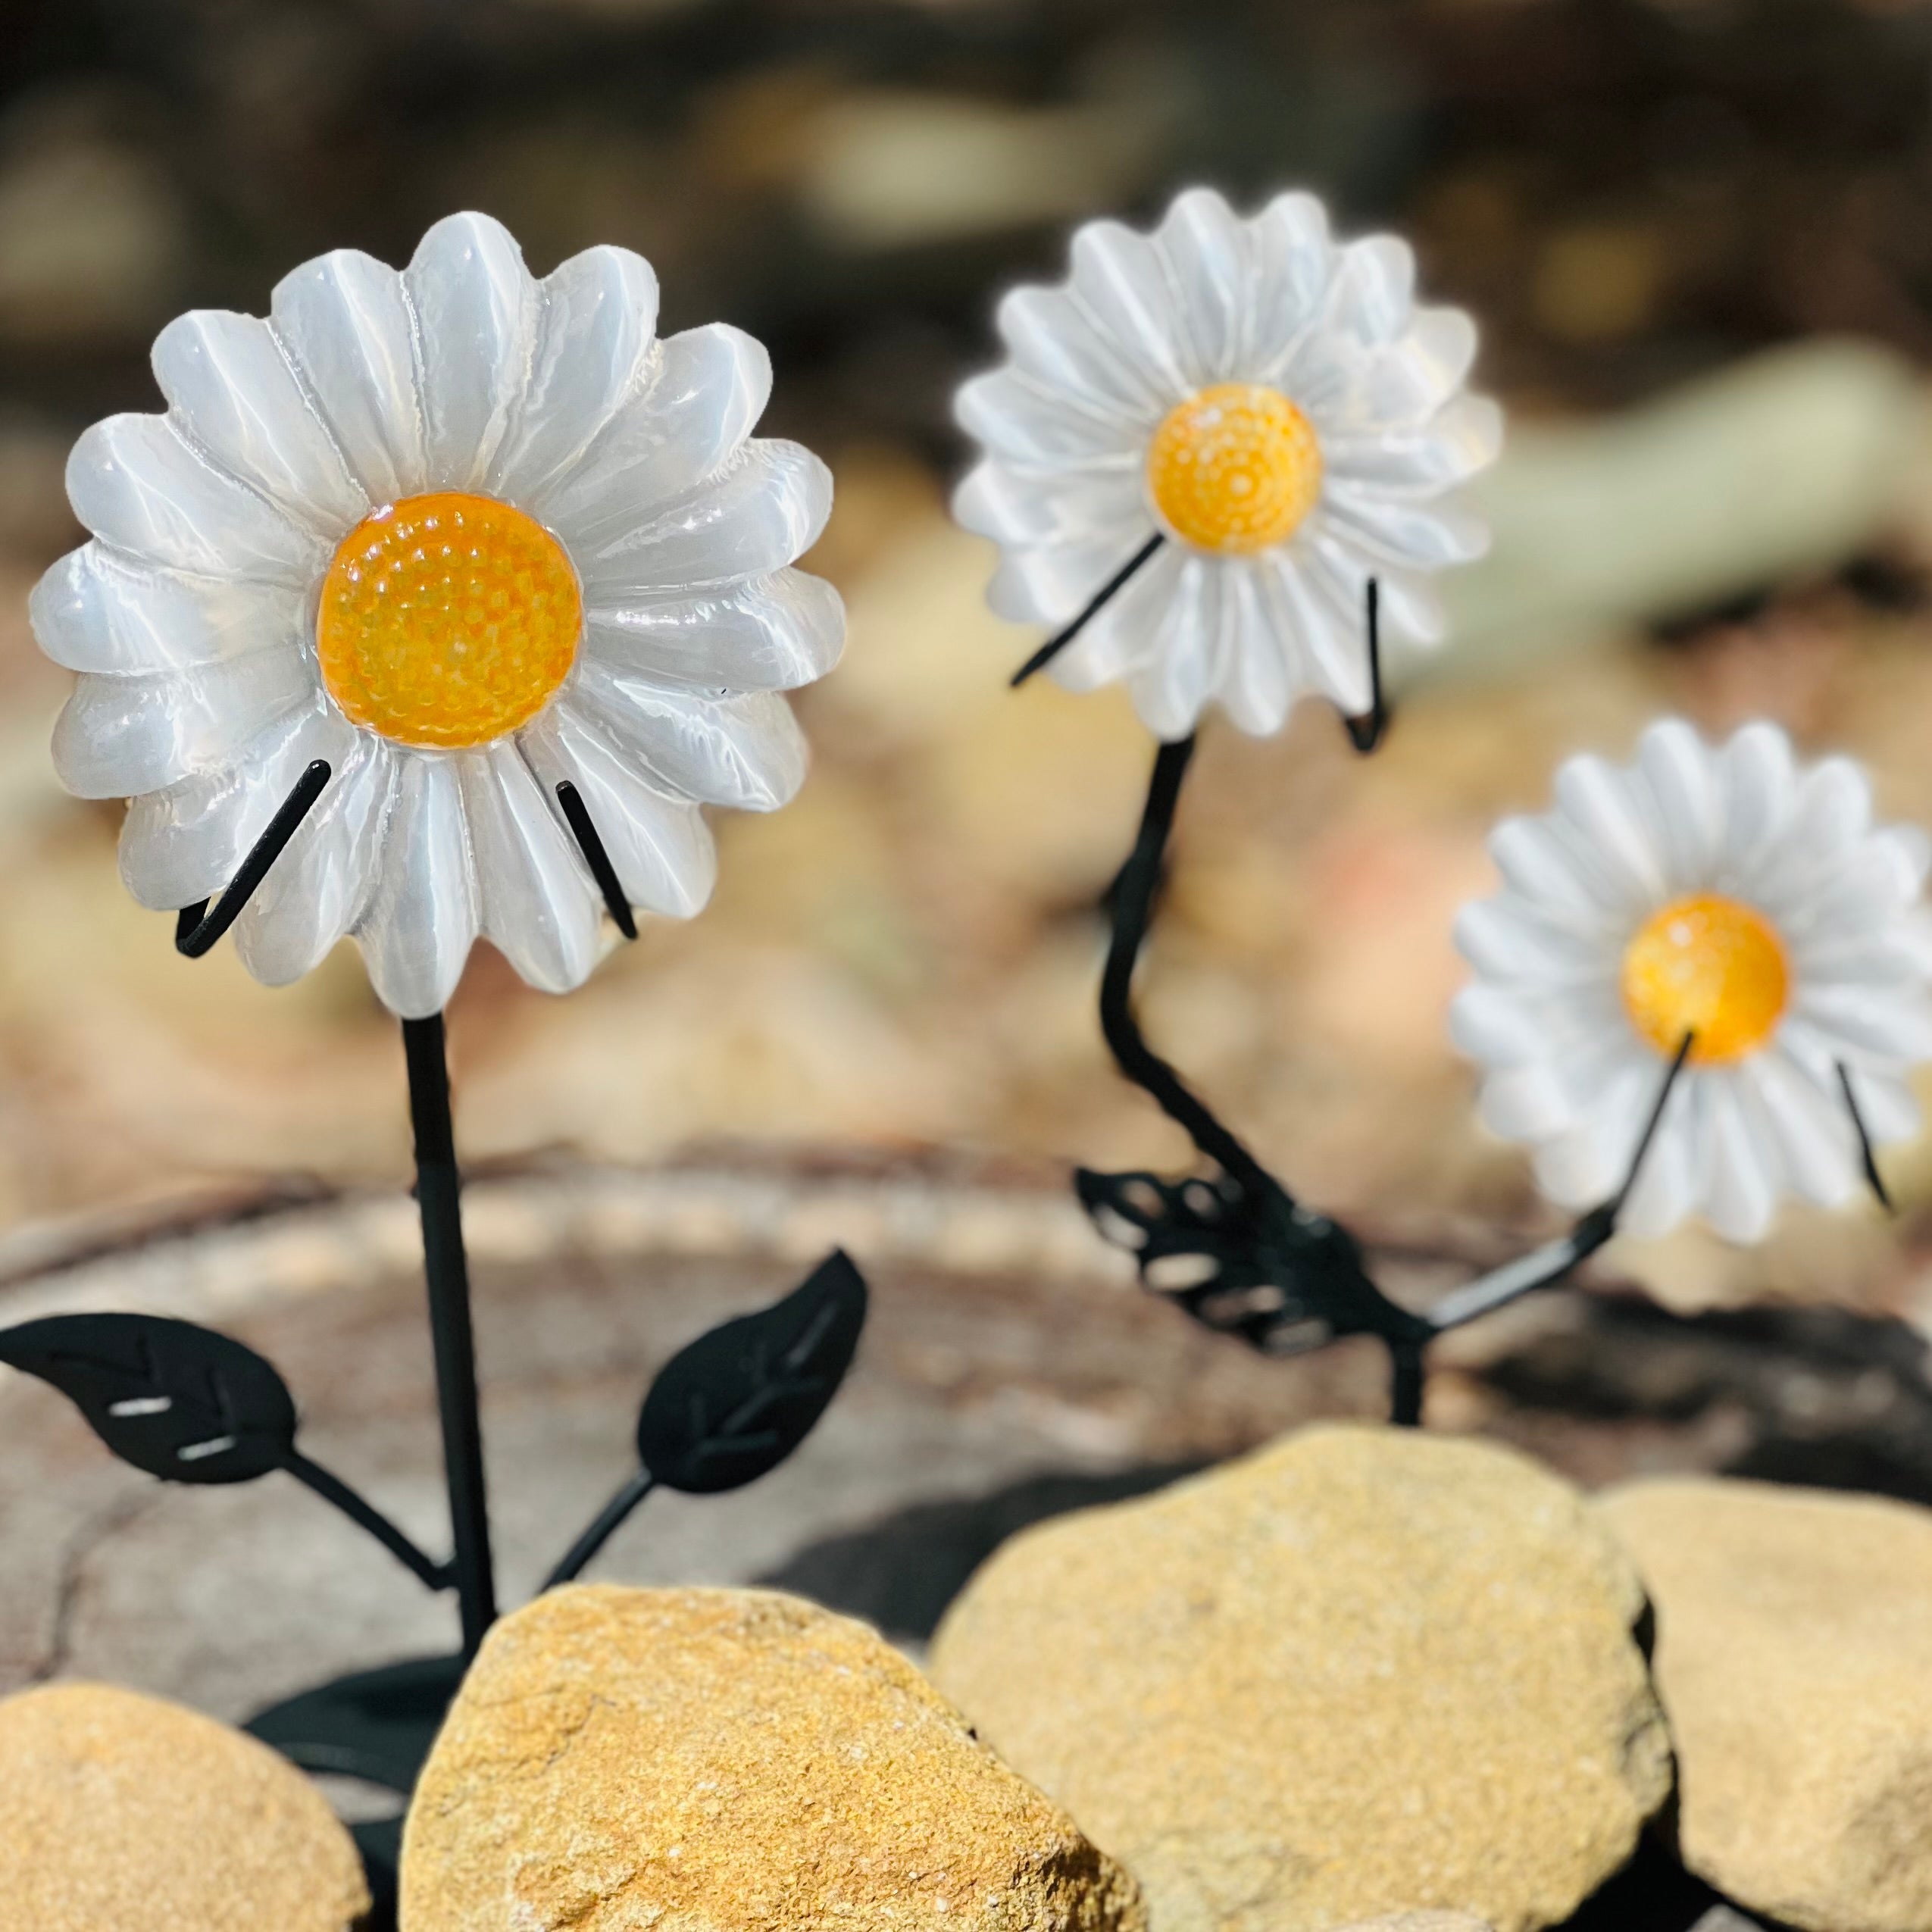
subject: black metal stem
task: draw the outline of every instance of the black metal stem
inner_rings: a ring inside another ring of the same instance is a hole
[[[1864,1177],[1874,1196],[1888,1214],[1897,1211],[1877,1166],[1874,1146],[1856,1099],[1848,1068],[1843,1061],[1837,1063],[1837,1072],[1847,1110],[1859,1144]]]
[[[1427,1340],[1390,1339],[1388,1344],[1391,1368],[1391,1422],[1394,1426],[1414,1428],[1421,1426],[1426,1377]]]
[[[1149,1046],[1140,1030],[1131,999],[1133,974],[1149,932],[1179,796],[1196,741],[1192,736],[1160,746],[1136,844],[1111,888],[1112,936],[1102,982],[1099,1008],[1102,1033],[1124,1077],[1143,1089],[1187,1133],[1201,1152],[1257,1193],[1265,1194],[1275,1186],[1271,1177],[1240,1141],[1186,1086],[1175,1068]]]
[[[649,1471],[640,1468],[619,1488],[596,1518],[552,1571],[542,1587],[546,1590],[574,1580],[655,1488],[655,1479]]]
[[[433,1592],[452,1588],[455,1580],[452,1565],[436,1562],[420,1548],[408,1536],[361,1496],[328,1470],[297,1451],[291,1450],[281,1465],[289,1473],[379,1541]]]
[[[1365,589],[1366,646],[1371,682],[1371,705],[1368,712],[1356,717],[1343,714],[1343,725],[1352,744],[1358,752],[1365,755],[1376,750],[1386,732],[1390,716],[1382,683],[1380,639],[1380,596],[1378,580],[1370,578]]]
[[[614,866],[577,788],[567,780],[556,787],[559,805],[596,881],[614,923],[627,940],[636,940],[637,932],[633,911],[627,901]]]
[[[430,1324],[433,1345],[464,1652],[473,1655],[496,1615],[467,1266],[461,1227],[459,1177],[455,1156],[442,1015],[403,1021]]]
[[[1011,677],[1009,684],[1017,689],[1052,661],[1155,555],[1165,539],[1158,530],[1108,580],[1074,618],[1043,643]]]
[[[333,774],[328,761],[317,758],[308,767],[242,863],[211,914],[206,899],[182,908],[178,911],[175,942],[178,952],[189,958],[201,958],[225,935],[319,798]]]

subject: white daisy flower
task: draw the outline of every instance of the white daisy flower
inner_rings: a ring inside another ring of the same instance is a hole
[[[111,417],[81,438],[67,470],[70,496],[94,539],[51,569],[33,598],[33,627],[47,654],[82,675],[55,734],[58,772],[74,792],[132,800],[120,846],[123,877],[143,905],[179,909],[218,894],[306,769],[325,760],[330,781],[234,926],[239,955],[258,980],[283,984],[311,970],[345,933],[359,940],[378,996],[404,1018],[424,1018],[445,1004],[480,933],[533,985],[558,992],[582,983],[599,956],[603,898],[558,792],[587,815],[626,900],[674,916],[695,913],[710,893],[715,863],[702,805],[774,808],[800,784],[806,754],[781,692],[824,674],[842,648],[843,611],[830,587],[789,567],[823,528],[832,494],[826,467],[799,445],[749,437],[769,393],[769,358],[755,339],[721,324],[656,339],[657,283],[648,262],[622,249],[593,248],[536,281],[499,224],[465,214],[437,224],[402,273],[351,251],[310,261],[276,288],[269,318],[196,311],[172,323],[153,350],[167,414]]]
[[[987,451],[955,499],[958,521],[1002,546],[989,600],[1001,616],[1054,626],[1073,620],[1145,548],[1151,555],[1052,661],[1060,682],[1080,690],[1124,679],[1145,723],[1163,739],[1186,736],[1211,700],[1250,733],[1275,732],[1302,692],[1324,693],[1349,714],[1366,711],[1372,695],[1363,638],[1366,584],[1379,581],[1383,624],[1392,635],[1433,644],[1444,627],[1430,574],[1483,552],[1483,526],[1440,499],[1494,458],[1501,442],[1500,411],[1462,388],[1477,344],[1474,324],[1459,310],[1415,305],[1412,252],[1393,236],[1336,244],[1320,202],[1305,193],[1284,194],[1246,221],[1217,192],[1183,192],[1151,236],[1107,220],[1077,230],[1067,283],[1013,290],[997,312],[1010,360],[959,391],[958,420]]]
[[[1928,844],[1916,830],[1872,826],[1869,787],[1859,767],[1841,757],[1797,768],[1787,737],[1769,724],[1749,724],[1715,750],[1680,720],[1650,726],[1632,767],[1579,756],[1558,771],[1553,811],[1505,821],[1489,841],[1505,889],[1461,913],[1457,939],[1477,977],[1455,1000],[1451,1027],[1458,1045],[1486,1065],[1483,1117],[1500,1134],[1533,1146],[1539,1182],[1558,1201],[1578,1207],[1608,1195],[1624,1171],[1666,1065],[1691,1035],[1690,1056],[1620,1226],[1655,1234],[1698,1212],[1733,1240],[1760,1238],[1786,1193],[1837,1205],[1859,1186],[1865,1143],[1911,1136],[1920,1118],[1905,1074],[1932,1055],[1932,921],[1921,902]]]

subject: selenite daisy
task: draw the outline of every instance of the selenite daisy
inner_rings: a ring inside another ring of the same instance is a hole
[[[1932,922],[1921,901],[1928,845],[1916,830],[1873,827],[1866,778],[1842,757],[1800,768],[1782,731],[1758,722],[1712,749],[1683,721],[1650,726],[1631,767],[1580,756],[1560,768],[1552,812],[1505,821],[1489,841],[1505,889],[1462,911],[1456,937],[1477,977],[1454,1002],[1451,1028],[1459,1046],[1487,1066],[1481,1111],[1496,1132],[1534,1146],[1539,1182],[1558,1201],[1577,1206],[1605,1196],[1626,1165],[1666,1064],[1691,1036],[1688,1058],[1621,1224],[1651,1234],[1699,1212],[1729,1239],[1761,1237],[1786,1193],[1835,1205],[1857,1187],[1871,1142],[1910,1136],[1919,1122],[1906,1071],[1932,1055]]]
[[[67,470],[73,505],[95,539],[51,569],[32,600],[42,649],[81,677],[55,734],[58,775],[77,794],[131,799],[120,848],[124,880],[144,905],[178,909],[218,894],[305,770],[325,760],[329,782],[234,926],[240,957],[259,980],[281,984],[306,973],[346,933],[360,941],[377,995],[405,1018],[439,1009],[480,933],[533,985],[563,991],[582,982],[599,957],[603,896],[558,789],[593,826],[624,900],[678,916],[705,903],[715,868],[703,805],[771,809],[796,790],[806,755],[782,692],[821,677],[842,648],[843,611],[830,587],[789,567],[823,528],[832,492],[824,464],[796,443],[750,438],[771,386],[766,352],[722,324],[657,339],[655,276],[636,254],[597,247],[535,280],[505,228],[471,213],[439,222],[402,273],[352,251],[313,260],[280,283],[267,318],[196,311],[162,332],[152,357],[167,413],[113,417],[82,436]]]
[[[1077,690],[1125,680],[1143,721],[1163,739],[1186,736],[1211,701],[1255,735],[1278,730],[1300,692],[1324,693],[1349,714],[1365,711],[1372,696],[1363,634],[1366,584],[1375,579],[1390,633],[1428,644],[1443,633],[1431,573],[1480,555],[1487,539],[1480,522],[1440,499],[1493,459],[1501,441],[1500,411],[1462,388],[1477,345],[1474,324],[1459,310],[1415,305],[1412,252],[1392,236],[1336,243],[1319,201],[1286,193],[1245,220],[1217,192],[1183,193],[1151,236],[1105,220],[1077,231],[1064,284],[1015,289],[997,311],[1009,361],[961,387],[955,413],[986,454],[956,492],[958,521],[1002,547],[989,601],[1002,617],[1053,625],[1074,618],[1123,572],[1131,572],[1052,661],[1056,677]]]

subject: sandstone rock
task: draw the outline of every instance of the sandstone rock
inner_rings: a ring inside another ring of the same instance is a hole
[[[400,1905],[405,1931],[621,1932],[658,1924],[680,1932],[811,1932],[945,1926],[999,1932],[1145,1932],[1136,1889],[1055,1807],[1000,1763],[917,1672],[866,1627],[774,1592],[580,1587],[552,1592],[497,1626],[484,1646],[426,1766],[405,1832]]]
[[[105,1686],[71,1682],[31,1690],[0,1702],[0,1932],[345,1932],[370,1905],[357,1849],[319,1794],[296,1770],[266,1746],[208,1718],[168,1702]]]
[[[1657,1612],[1656,1677],[1679,1755],[1680,1848],[1690,1868],[1751,1912],[1815,1932],[1922,1932],[1932,1924],[1932,1512],[1890,1501],[1718,1480],[1671,1480],[1633,1484],[1608,1496],[1600,1508],[1647,1581]]]
[[[1671,1783],[1668,1742],[1632,1628],[1643,1604],[1632,1569],[1568,1484],[1512,1452],[1478,1443],[1390,1429],[1323,1426],[1152,1498],[1058,1520],[1015,1538],[970,1583],[936,1638],[934,1675],[1007,1760],[1060,1802],[1143,1883],[1158,1932],[1321,1932],[1371,1914],[1430,1907],[1468,1911],[1510,1932],[1559,1921],[1623,1862]]]

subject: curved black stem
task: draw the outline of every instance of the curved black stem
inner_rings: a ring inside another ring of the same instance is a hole
[[[638,933],[633,910],[627,899],[617,874],[576,786],[566,780],[555,788],[559,805],[595,880],[613,921],[626,940],[635,940]]]
[[[1397,1427],[1418,1427],[1421,1426],[1426,1377],[1427,1338],[1390,1338],[1387,1342],[1391,1368],[1391,1423]]]
[[[245,858],[211,912],[206,899],[182,908],[178,911],[175,943],[178,952],[191,959],[204,956],[229,930],[321,795],[333,773],[328,761],[317,758],[309,764]]]
[[[1687,1030],[1666,1073],[1622,1180],[1613,1196],[1580,1217],[1569,1234],[1487,1273],[1443,1298],[1428,1314],[1431,1327],[1438,1333],[1458,1327],[1540,1288],[1555,1284],[1610,1240],[1659,1130],[1671,1092],[1688,1059],[1696,1036]]]
[[[547,1577],[542,1587],[546,1590],[574,1580],[653,1490],[655,1480],[649,1471],[640,1468],[622,1485]]]
[[[1390,717],[1382,682],[1380,638],[1380,595],[1378,580],[1369,578],[1365,592],[1366,646],[1371,683],[1370,710],[1358,717],[1344,714],[1343,721],[1349,740],[1358,752],[1365,755],[1376,749],[1385,734]]]
[[[1158,530],[1107,582],[1076,617],[1044,643],[1012,675],[1009,685],[1017,689],[1053,660],[1155,555],[1165,539]]]
[[[1874,1146],[1858,1102],[1847,1065],[1842,1061],[1837,1063],[1837,1071],[1846,1105],[1859,1144],[1864,1175],[1874,1196],[1889,1214],[1897,1212],[1877,1166]]]
[[[402,1021],[417,1178],[417,1191],[423,1234],[426,1277],[454,1544],[453,1568],[459,1596],[464,1653],[473,1656],[496,1614],[466,1256],[464,1246],[442,1015]]]
[[[284,1469],[379,1541],[432,1590],[440,1592],[452,1587],[455,1580],[452,1566],[436,1562],[420,1548],[406,1533],[361,1496],[328,1470],[295,1450],[291,1450],[282,1462]]]
[[[1147,1044],[1137,1023],[1131,998],[1133,974],[1149,932],[1179,796],[1196,741],[1192,736],[1160,746],[1136,841],[1110,893],[1113,931],[1101,986],[1099,1013],[1103,1034],[1123,1076],[1143,1090],[1188,1134],[1199,1152],[1258,1194],[1267,1195],[1277,1186],[1242,1143],[1186,1086],[1177,1070]]]

